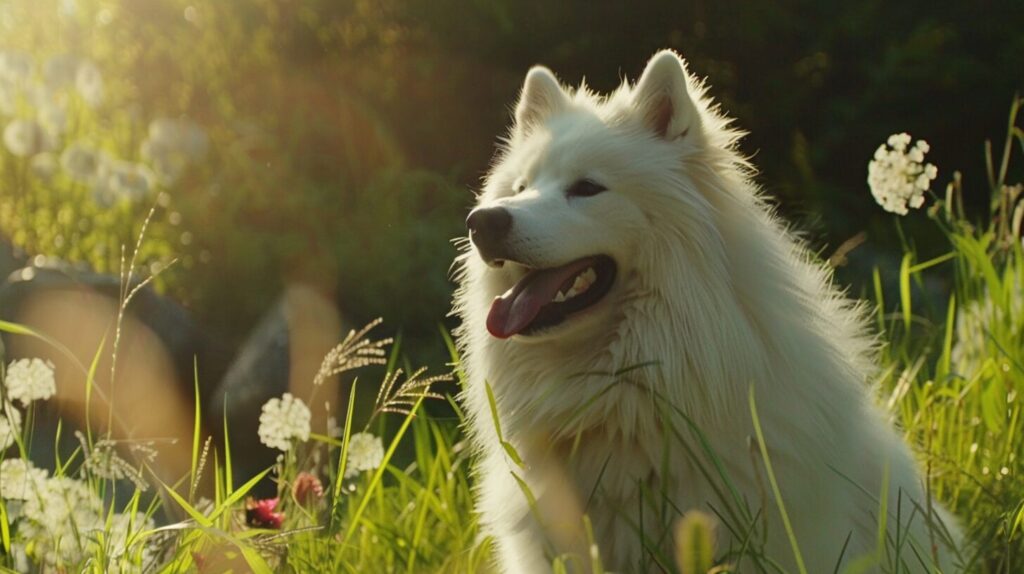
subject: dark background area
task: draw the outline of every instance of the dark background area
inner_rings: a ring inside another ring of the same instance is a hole
[[[891,133],[905,131],[932,144],[929,160],[940,167],[939,193],[956,170],[964,171],[968,198],[980,212],[987,201],[983,143],[991,137],[1000,147],[1010,99],[1024,84],[1024,3],[1011,1],[953,2],[665,2],[661,3],[543,2],[412,2],[319,4],[312,34],[300,24],[280,39],[287,58],[299,68],[315,67],[345,50],[365,65],[359,76],[372,79],[351,86],[394,135],[408,164],[453,176],[464,206],[487,166],[496,136],[503,133],[524,72],[535,63],[547,64],[570,86],[585,82],[600,92],[612,91],[623,78],[635,79],[648,57],[660,48],[673,47],[688,59],[691,71],[709,81],[712,95],[749,135],[741,146],[761,170],[759,182],[778,201],[779,209],[824,256],[853,235],[866,230],[868,241],[853,254],[853,270],[840,270],[840,279],[859,288],[871,266],[898,258],[893,217],[876,206],[865,184],[867,163],[876,147]],[[938,237],[913,214],[901,223],[919,237]],[[364,33],[351,23],[364,21]],[[926,256],[935,250],[919,245]]]

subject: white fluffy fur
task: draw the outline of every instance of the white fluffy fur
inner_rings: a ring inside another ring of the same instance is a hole
[[[936,553],[944,572],[952,567],[940,525],[933,536],[925,523],[941,521],[957,542],[957,528],[939,507],[927,503],[923,481],[907,445],[875,405],[868,384],[872,367],[872,340],[865,332],[861,309],[840,296],[827,273],[773,214],[751,180],[752,167],[734,149],[739,136],[675,53],[666,50],[653,57],[640,80],[603,98],[585,89],[564,89],[545,67],[529,72],[511,133],[486,180],[478,205],[504,205],[514,216],[509,241],[517,263],[488,268],[469,245],[461,258],[455,310],[463,322],[458,338],[468,382],[464,395],[478,456],[478,511],[488,533],[495,535],[502,572],[548,572],[552,557],[565,552],[588,556],[581,515],[589,516],[604,567],[619,572],[661,571],[645,545],[673,557],[671,528],[681,512],[693,509],[723,512],[725,484],[718,476],[704,477],[696,460],[716,472],[683,415],[701,429],[737,493],[760,518],[754,546],[763,535],[766,554],[791,572],[797,568],[757,447],[747,394],[752,387],[774,470],[808,573],[832,572],[848,536],[844,565],[876,549],[880,495],[888,473],[889,536],[895,536],[897,502],[901,507],[903,556],[909,572],[926,572],[909,545],[929,564]],[[500,340],[489,335],[484,324],[491,303],[531,267],[550,267],[598,252],[612,256],[618,264],[617,282],[605,300],[554,329],[534,336]],[[566,198],[564,189],[583,176],[604,184],[609,191],[587,198]],[[524,459],[520,468],[499,443],[484,384],[492,387],[503,437]],[[742,543],[726,527],[718,527],[719,554]],[[532,511],[519,476],[537,502]],[[740,571],[756,571],[751,560],[744,558]]]

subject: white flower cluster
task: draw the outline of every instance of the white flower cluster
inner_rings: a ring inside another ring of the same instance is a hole
[[[6,459],[0,462],[0,498],[10,501],[24,501],[37,494],[40,487],[46,481],[48,473],[42,469],[35,468],[30,461],[16,458],[14,459]]]
[[[868,166],[868,183],[875,200],[887,211],[903,215],[908,214],[908,207],[919,208],[924,202],[924,195],[937,175],[937,168],[931,164],[924,164],[924,156],[930,150],[926,141],[920,139],[911,147],[912,137],[906,133],[891,135],[885,144],[879,146]]]
[[[106,529],[104,504],[101,499],[86,482],[65,476],[48,477],[47,471],[35,467],[30,461],[21,459],[5,459],[0,464],[0,495],[7,506],[9,520],[16,525],[16,536],[12,543],[12,551],[16,546],[19,560],[25,567],[20,571],[28,571],[28,559],[36,560],[45,570],[66,571],[65,566],[78,564],[97,551],[102,539],[105,554],[111,561],[110,566],[121,572],[132,571],[131,564],[152,564],[155,556],[152,548],[138,537],[139,533],[154,528],[154,521],[142,514],[117,513],[112,516],[110,528]]]
[[[103,529],[103,507],[101,499],[83,482],[64,476],[47,479],[37,485],[38,493],[33,493],[26,499],[22,508],[22,522],[19,526],[19,534],[34,542],[35,554],[47,564],[74,563],[81,561],[87,549],[89,532]]]
[[[69,133],[69,112],[75,109],[71,105],[73,93],[90,108],[97,108],[104,99],[104,80],[99,68],[94,62],[67,54],[48,58],[36,74],[36,64],[29,55],[13,52],[0,52],[0,116],[10,116],[2,131],[3,144],[12,155],[27,159],[33,176],[48,182],[62,170],[71,182],[89,186],[97,203],[107,207],[121,201],[138,202],[149,197],[159,184],[172,186],[190,165],[205,158],[209,145],[205,131],[197,123],[184,119],[159,118],[150,123],[147,137],[140,147],[141,163],[121,160],[90,144],[78,134]]]
[[[294,439],[303,442],[309,440],[311,420],[311,412],[301,399],[296,398],[289,393],[285,393],[281,398],[272,398],[263,405],[258,432],[261,442],[269,447],[284,451],[290,450],[293,446]]]
[[[37,358],[15,360],[8,365],[3,381],[4,391],[0,396],[6,397],[0,400],[0,453],[16,442],[16,436],[21,433],[22,414],[11,401],[18,401],[25,407],[35,400],[48,399],[56,392],[56,387],[52,363]]]
[[[380,466],[384,457],[384,450],[381,438],[370,433],[362,432],[353,435],[349,438],[348,457],[345,472],[345,477],[350,478],[364,471],[373,470]]]
[[[25,406],[36,400],[43,400],[48,399],[56,393],[56,384],[53,363],[37,358],[29,359],[25,358],[13,361],[8,365],[5,375],[5,382],[8,400],[16,400]]]

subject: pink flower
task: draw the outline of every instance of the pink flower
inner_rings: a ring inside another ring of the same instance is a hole
[[[280,529],[286,514],[279,512],[274,512],[279,502],[279,498],[260,499],[259,500],[249,497],[246,501],[246,520],[247,524],[254,527],[263,528]]]

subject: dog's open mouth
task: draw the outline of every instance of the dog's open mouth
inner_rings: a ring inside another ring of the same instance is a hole
[[[541,269],[531,271],[506,292],[494,300],[487,318],[487,330],[495,337],[504,339],[517,334],[527,334],[562,323],[570,316],[596,304],[611,290],[616,274],[616,264],[609,256],[597,255],[576,260],[560,267]]]

